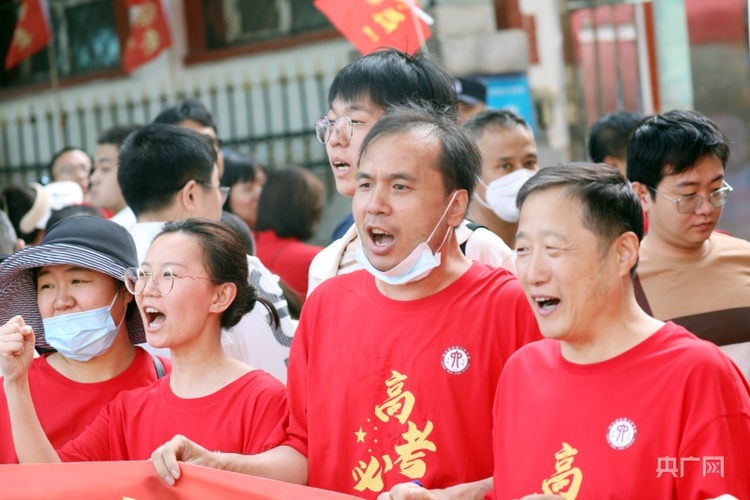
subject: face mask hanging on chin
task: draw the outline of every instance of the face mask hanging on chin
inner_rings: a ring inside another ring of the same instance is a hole
[[[360,238],[356,253],[356,260],[372,275],[379,280],[390,285],[402,285],[418,281],[429,275],[433,269],[439,266],[441,262],[441,255],[440,251],[454,228],[449,226],[437,251],[433,254],[428,244],[441,224],[456,197],[457,191],[451,198],[444,212],[427,240],[421,243],[404,259],[390,270],[382,271],[375,268],[370,262]]]
[[[110,305],[87,311],[78,312],[42,319],[47,343],[65,357],[76,361],[85,362],[104,353],[112,347],[118,331],[125,319],[127,309],[123,313],[123,317],[116,326],[110,312],[119,293],[119,289]]]
[[[516,198],[520,189],[524,183],[536,173],[536,171],[525,169],[519,169],[509,174],[494,180],[488,185],[479,178],[479,182],[486,188],[485,201],[475,192],[475,198],[480,204],[493,211],[496,216],[502,220],[511,223],[518,223],[519,211],[516,205]]]

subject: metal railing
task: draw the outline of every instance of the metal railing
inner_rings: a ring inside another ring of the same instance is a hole
[[[46,100],[27,100],[15,106],[10,102],[0,107],[0,182],[4,184],[37,181],[48,174],[47,164],[54,153],[66,146],[80,147],[90,153],[94,151],[98,134],[114,124],[149,123],[160,111],[186,97],[193,97],[202,101],[216,117],[220,140],[229,148],[253,155],[257,160],[271,168],[277,165],[297,165],[310,168],[327,164],[325,149],[316,140],[313,124],[317,116],[327,108],[326,101],[327,89],[333,76],[318,71],[313,74],[280,75],[275,79],[236,82],[229,80],[190,90],[178,90],[171,94],[163,91],[156,94],[122,95],[121,88],[107,83],[98,86],[91,96],[49,95]],[[75,103],[65,102],[75,98]]]

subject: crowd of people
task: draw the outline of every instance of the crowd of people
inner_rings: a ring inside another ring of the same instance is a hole
[[[352,212],[340,222],[334,240],[325,248],[304,243],[316,233],[325,196],[322,182],[296,165],[266,169],[251,157],[222,148],[215,119],[202,103],[187,99],[165,110],[150,124],[116,126],[101,133],[93,159],[80,149],[66,147],[50,163],[50,183],[5,188],[0,271],[0,464],[151,459],[155,473],[170,486],[179,481],[182,461],[381,500],[564,498],[750,498],[750,243],[715,229],[732,189],[723,178],[731,145],[713,121],[696,111],[672,111],[647,117],[618,111],[593,125],[588,142],[591,160],[540,167],[532,125],[512,111],[487,108],[482,80],[452,77],[429,54],[381,50],[354,60],[340,71],[329,88],[327,113],[315,122],[317,138],[325,146],[338,193],[352,199]]]

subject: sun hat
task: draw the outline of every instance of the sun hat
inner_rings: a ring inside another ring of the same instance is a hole
[[[11,255],[0,264],[0,324],[4,324],[13,317],[20,314],[26,323],[32,327],[36,336],[36,347],[51,349],[45,340],[42,319],[38,307],[33,269],[51,265],[73,265],[97,271],[123,282],[126,268],[139,266],[135,245],[130,233],[118,224],[102,218],[87,216],[75,216],[60,221],[47,231],[40,245],[26,248]],[[127,320],[127,329],[132,343],[137,344],[146,342],[141,316],[137,310]]]

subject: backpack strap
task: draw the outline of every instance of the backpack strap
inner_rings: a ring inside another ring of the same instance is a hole
[[[164,378],[165,372],[164,366],[160,358],[152,353],[149,353],[153,361],[153,362],[157,376],[157,380],[158,379]]]
[[[486,227],[480,224],[469,221],[465,224],[466,227],[472,231],[474,231],[481,228],[487,229]],[[468,240],[460,244],[460,249],[462,253],[462,254],[466,255],[466,245],[468,241]]]
[[[633,280],[635,296],[637,301],[640,306],[648,315],[654,317],[648,301],[646,295],[639,278],[637,272]]]

